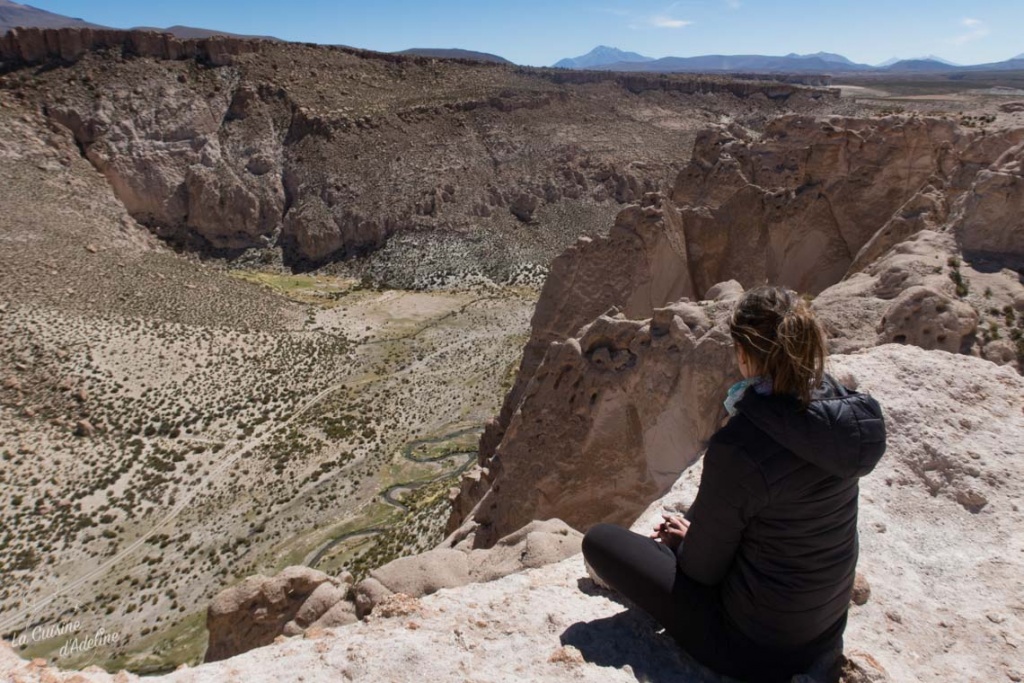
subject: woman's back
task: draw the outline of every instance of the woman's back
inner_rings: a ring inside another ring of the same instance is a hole
[[[789,396],[762,396],[752,391],[737,404],[738,414],[713,438],[706,454],[701,489],[688,514],[692,529],[679,553],[682,570],[696,580],[721,584],[723,605],[737,627],[756,642],[781,648],[796,647],[823,635],[847,611],[857,558],[857,478],[875,466],[885,449],[884,427],[878,405],[868,396],[849,392],[827,377],[806,410]],[[708,575],[717,556],[727,550],[722,542],[738,536],[733,561],[720,576]]]

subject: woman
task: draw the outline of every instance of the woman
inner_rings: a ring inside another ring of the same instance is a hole
[[[826,341],[807,304],[793,292],[772,286],[749,290],[736,305],[731,322],[731,332],[743,381],[731,388],[725,404],[731,419],[710,439],[697,497],[683,519],[666,515],[650,539],[613,525],[599,524],[586,533],[583,543],[584,558],[601,579],[657,618],[673,638],[696,659],[717,672],[749,681],[787,681],[827,652],[841,648],[858,553],[857,528],[858,478],[871,471],[885,451],[885,428],[879,404],[869,396],[850,391],[825,374]]]

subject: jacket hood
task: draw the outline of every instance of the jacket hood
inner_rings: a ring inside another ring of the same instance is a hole
[[[886,449],[886,432],[881,406],[871,396],[847,389],[828,375],[821,386],[814,394],[808,408],[804,411],[795,397],[780,395],[760,395],[754,391],[748,391],[736,406],[738,411],[779,444],[803,459],[838,477],[846,479],[859,477],[871,472],[880,460]]]

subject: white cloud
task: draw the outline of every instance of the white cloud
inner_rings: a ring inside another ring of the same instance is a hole
[[[693,23],[694,22],[675,19],[664,16],[655,16],[650,19],[650,24],[655,27],[660,28],[669,28],[673,29],[682,28]]]
[[[724,0],[726,5],[731,9],[735,10],[740,8],[741,4],[740,0]]]
[[[990,30],[983,20],[972,18],[964,18],[960,23],[967,31],[954,37],[951,41],[954,45],[960,46],[985,37],[989,35]]]

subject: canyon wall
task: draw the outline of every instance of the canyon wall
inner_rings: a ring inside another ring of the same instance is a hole
[[[581,241],[554,262],[535,312],[519,372],[500,413],[482,435],[479,468],[466,474],[454,496],[449,532],[483,546],[529,520],[556,516],[583,530],[597,521],[627,521],[668,488],[675,476],[695,460],[723,414],[718,401],[736,376],[724,319],[730,302],[744,289],[764,283],[781,284],[811,296],[835,351],[850,352],[893,341],[972,355],[1024,368],[1024,348],[1019,316],[1024,307],[1024,277],[1011,268],[1024,254],[1020,244],[1021,129],[982,134],[941,118],[899,117],[864,119],[785,116],[770,123],[761,137],[734,125],[712,128],[698,136],[691,162],[677,177],[671,199],[655,194],[622,212],[608,237]]]
[[[667,189],[697,130],[726,111],[759,121],[770,111],[813,110],[836,97],[835,92],[779,83],[696,76],[589,74],[377,53],[355,49],[222,37],[188,40],[150,31],[17,29],[0,37],[0,87],[12,90],[58,125],[70,129],[84,156],[103,174],[134,219],[180,247],[231,256],[248,249],[278,249],[286,265],[303,269],[378,250],[395,235],[409,236],[410,243],[433,239],[441,246],[402,256],[424,269],[509,270],[511,260],[544,265],[583,232],[600,231],[617,206],[637,201],[647,192]],[[399,287],[421,286],[425,278],[414,269],[395,267],[389,273]]]

